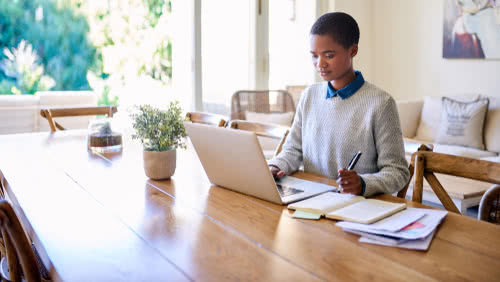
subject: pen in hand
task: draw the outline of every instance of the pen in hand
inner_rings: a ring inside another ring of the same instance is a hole
[[[354,156],[349,163],[347,167],[348,170],[353,170],[359,159],[362,153],[360,152],[362,151],[358,151]]]
[[[349,170],[353,170],[355,167],[357,163],[360,158],[361,154],[362,154],[361,151],[358,151],[353,157],[348,164],[346,169]],[[343,190],[341,186],[340,186],[338,190],[337,188],[337,192],[342,193],[343,193]],[[337,183],[341,184],[338,182],[337,182]],[[347,185],[347,180],[346,183]]]

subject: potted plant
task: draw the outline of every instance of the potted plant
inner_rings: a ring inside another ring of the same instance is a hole
[[[176,148],[185,148],[184,138],[186,134],[183,122],[182,110],[177,102],[170,102],[169,106],[167,110],[161,110],[150,105],[143,105],[137,106],[135,111],[131,115],[135,132],[132,136],[133,139],[138,139],[142,143],[144,151],[143,154],[145,175],[154,180],[167,179],[174,174],[176,166]]]

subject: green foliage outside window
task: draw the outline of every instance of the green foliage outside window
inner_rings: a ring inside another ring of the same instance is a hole
[[[39,75],[37,66],[41,66],[45,75],[52,78],[55,83],[50,90],[86,90],[90,89],[86,76],[88,70],[93,70],[98,73],[100,65],[98,51],[89,41],[87,37],[89,27],[86,19],[82,16],[77,14],[70,3],[66,1],[38,0],[0,0],[0,60],[8,59],[4,50],[12,50],[18,48],[22,40],[28,45],[33,46],[37,58],[31,69],[36,73],[25,73],[24,77],[43,76]],[[14,84],[15,88],[28,92],[21,94],[32,94],[38,90],[47,90],[36,87],[37,83],[32,88],[24,90],[22,78],[9,76],[4,70],[0,70],[0,80],[6,84]]]
[[[12,52],[19,49],[21,41],[25,41],[24,53],[32,46],[32,65],[16,75],[6,72],[4,68],[0,68],[0,94],[31,94],[41,90],[94,90],[99,96],[99,104],[117,105],[120,89],[127,89],[129,83],[147,81],[155,82],[165,85],[170,83],[172,76],[172,48],[169,19],[172,11],[171,0],[119,0],[105,1],[71,0],[0,0],[0,65],[11,66],[16,62],[6,56],[5,51]]]
[[[44,67],[38,63],[39,60],[37,54],[33,49],[31,45],[22,40],[16,48],[11,49],[5,48],[3,54],[7,57],[0,62],[0,70],[8,77],[0,82],[0,93],[11,94],[33,94],[37,91],[43,91],[48,90],[55,85],[54,79],[44,73]]]

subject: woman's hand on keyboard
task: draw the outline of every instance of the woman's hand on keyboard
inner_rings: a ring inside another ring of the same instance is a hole
[[[276,181],[284,176],[285,176],[285,172],[281,170],[276,166],[272,165],[273,166],[269,166],[270,170],[272,174],[275,179]]]

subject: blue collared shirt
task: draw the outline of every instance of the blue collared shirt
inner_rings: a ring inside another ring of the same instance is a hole
[[[354,80],[344,87],[344,88],[337,90],[334,89],[330,82],[328,82],[328,85],[326,99],[328,99],[336,96],[337,95],[342,99],[346,99],[353,95],[354,94],[361,88],[365,81],[363,77],[361,72],[356,70],[355,73],[356,76]]]

